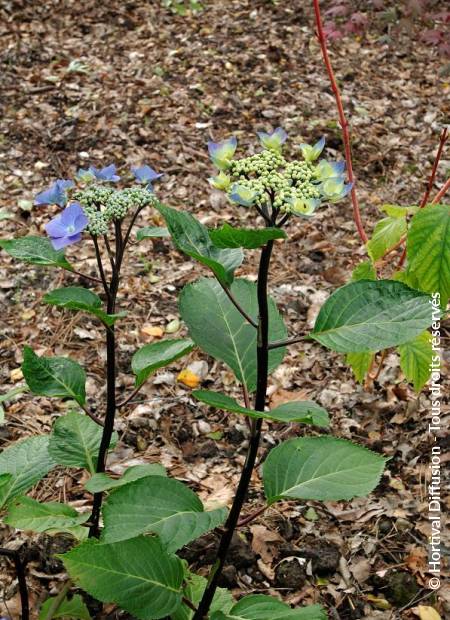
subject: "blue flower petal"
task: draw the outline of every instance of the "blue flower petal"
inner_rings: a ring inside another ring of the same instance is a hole
[[[213,162],[219,170],[224,170],[228,168],[237,148],[237,139],[233,135],[232,137],[217,143],[210,141],[208,143],[208,152]]]
[[[111,164],[101,169],[97,168],[94,166],[90,166],[87,172],[92,174],[98,181],[108,181],[115,182],[120,180],[120,176],[116,175],[116,168],[115,164]]]
[[[140,183],[148,183],[150,184],[155,181],[162,177],[163,175],[162,173],[158,173],[149,166],[147,165],[143,165],[139,167],[133,166],[131,170],[134,175],[136,180]]]
[[[62,207],[66,204],[68,199],[66,190],[74,186],[73,181],[66,179],[57,179],[50,188],[41,192],[36,196],[34,204],[37,206],[56,204],[61,207]]]
[[[46,224],[45,228],[55,249],[60,249],[65,246],[78,241],[81,239],[81,232],[88,226],[88,219],[83,210],[80,204],[75,202],[66,207],[62,213]]]
[[[283,128],[279,127],[270,133],[262,132],[257,132],[257,134],[263,147],[273,151],[280,152],[283,145],[287,138],[287,134]]]
[[[258,195],[256,192],[241,184],[234,184],[231,189],[229,196],[232,201],[243,206],[248,207],[252,206]]]

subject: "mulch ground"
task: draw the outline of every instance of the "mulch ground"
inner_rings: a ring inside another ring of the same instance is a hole
[[[189,210],[210,226],[223,222],[252,224],[251,215],[230,205],[206,183],[212,172],[205,146],[208,139],[237,135],[243,153],[256,147],[255,131],[282,125],[288,132],[291,146],[325,135],[330,158],[343,151],[333,98],[314,36],[312,14],[306,3],[239,0],[210,0],[198,16],[175,17],[155,1],[63,2],[55,3],[5,1],[0,8],[1,105],[0,204],[11,219],[2,219],[2,237],[41,233],[52,209],[32,208],[33,196],[57,177],[68,178],[81,166],[115,163],[122,169],[145,162],[166,174],[157,194],[168,205]],[[426,392],[417,397],[402,376],[397,355],[389,352],[377,377],[360,387],[341,357],[310,343],[293,347],[270,381],[270,404],[301,398],[316,400],[330,411],[333,434],[354,440],[391,458],[381,484],[369,498],[322,504],[311,502],[278,504],[238,533],[222,582],[238,594],[252,592],[276,594],[295,605],[319,602],[328,607],[330,618],[417,619],[417,602],[437,608],[443,619],[450,610],[450,591],[447,585],[436,595],[427,590],[427,499],[425,482],[431,441],[427,433],[431,404]],[[362,39],[345,39],[332,46],[332,57],[352,126],[354,162],[364,221],[370,232],[383,203],[417,204],[425,186],[441,130],[449,118],[449,65],[413,33],[395,35],[389,44],[372,34]],[[186,366],[200,376],[202,386],[241,397],[229,370],[198,352],[158,374],[122,414],[117,424],[121,441],[110,461],[110,470],[119,474],[128,464],[161,461],[173,476],[190,484],[206,502],[231,499],[244,458],[249,429],[241,418],[205,409],[192,399],[189,388],[176,378]],[[0,394],[19,384],[23,344],[30,344],[38,353],[71,355],[87,368],[89,406],[102,414],[105,347],[98,323],[82,315],[64,314],[40,303],[43,293],[64,283],[87,283],[53,271],[16,264],[3,253],[0,260],[1,345]],[[277,245],[271,275],[271,289],[293,334],[307,332],[326,296],[349,279],[352,268],[365,256],[354,229],[349,202],[323,209],[313,220],[292,222],[289,243]],[[178,317],[176,297],[184,284],[203,274],[202,268],[178,254],[167,240],[132,245],[120,294],[120,309],[130,311],[119,325],[119,389],[124,395],[132,384],[129,366],[131,353],[151,339],[148,327],[165,327]],[[3,545],[29,545],[29,587],[34,608],[60,588],[65,576],[61,564],[51,556],[68,544],[62,538],[29,537],[2,527]],[[4,446],[16,438],[49,431],[55,418],[66,410],[62,402],[27,396],[8,405],[0,436]],[[39,499],[68,501],[81,508],[90,506],[82,472],[58,471],[40,484],[33,495]],[[0,610],[15,619],[19,617],[18,593],[11,566],[1,559]],[[218,540],[212,534],[182,551],[195,570],[206,575]],[[265,424],[261,459],[279,438],[299,435],[303,428]],[[87,272],[94,267],[93,250],[87,242],[70,248],[67,255]],[[259,506],[262,500],[259,469],[254,475],[247,513]],[[110,606],[99,612],[92,606],[94,618],[130,618]],[[252,252],[239,274],[254,277],[258,257]],[[450,167],[448,152],[438,172],[437,188]],[[144,213],[139,224],[159,223],[155,214]],[[443,324],[443,338],[448,345],[449,328]],[[394,270],[395,260],[385,268],[387,277]]]

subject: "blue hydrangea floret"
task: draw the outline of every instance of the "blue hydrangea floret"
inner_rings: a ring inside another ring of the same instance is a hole
[[[68,200],[67,190],[73,187],[75,183],[71,180],[65,179],[59,179],[54,182],[50,188],[39,193],[35,198],[34,204],[37,206],[51,205],[55,204],[61,207],[65,206]]]
[[[64,208],[61,214],[56,217],[46,224],[45,228],[54,249],[59,250],[69,245],[80,241],[82,232],[88,225],[88,219],[83,209],[79,203],[73,202]]]

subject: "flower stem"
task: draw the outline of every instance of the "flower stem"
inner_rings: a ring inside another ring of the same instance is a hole
[[[206,620],[226,559],[233,536],[239,521],[240,514],[246,498],[259,447],[262,423],[262,419],[252,420],[250,441],[248,450],[235,497],[227,520],[224,527],[224,532],[221,539],[216,560],[210,574],[209,580],[197,610],[193,616],[193,620]],[[258,323],[257,348],[257,387],[255,401],[255,410],[264,411],[266,398],[268,378],[268,335],[269,323],[267,289],[269,265],[274,241],[270,241],[262,249],[258,274],[257,295],[259,312]]]
[[[106,372],[107,394],[106,411],[102,436],[98,453],[96,469],[96,473],[104,473],[106,465],[106,459],[114,430],[115,415],[117,410],[116,401],[116,354],[115,331],[114,324],[106,328]],[[116,301],[120,278],[120,267],[122,262],[124,247],[121,234],[120,223],[116,223],[116,244],[115,265],[113,270],[109,287],[105,280],[104,287],[107,292],[107,313],[112,315],[115,311]],[[100,514],[103,497],[103,492],[94,493],[93,505],[90,523],[89,537],[99,537],[100,532],[99,528]],[[99,268],[103,281],[104,273],[101,255],[98,249],[98,244],[94,241]]]

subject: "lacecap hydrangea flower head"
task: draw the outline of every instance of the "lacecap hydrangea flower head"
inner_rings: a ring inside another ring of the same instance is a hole
[[[121,177],[116,174],[116,166],[111,164],[103,168],[90,167],[86,169],[80,169],[76,176],[77,181],[81,182],[82,186],[77,188],[72,180],[59,179],[49,188],[38,194],[35,199],[35,205],[57,205],[64,210],[49,222],[45,227],[54,248],[59,250],[68,245],[80,241],[84,230],[94,236],[107,235],[112,222],[124,219],[130,211],[134,212],[156,202],[152,184],[163,175],[156,172],[149,166],[132,167],[131,171],[137,184],[131,187],[120,189],[107,184],[118,182]]]
[[[212,186],[227,193],[231,202],[247,207],[255,206],[263,210],[271,208],[277,212],[310,217],[323,202],[336,202],[346,196],[351,190],[352,184],[345,182],[345,162],[330,162],[320,158],[325,145],[325,138],[321,139],[313,145],[301,144],[300,151],[303,159],[295,161],[287,161],[282,153],[283,146],[287,138],[286,132],[280,127],[270,133],[258,132],[258,136],[263,149],[260,153],[240,159],[234,159],[238,141],[233,137],[218,143],[209,142],[208,148],[212,161],[219,171],[217,175],[209,179]]]

